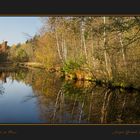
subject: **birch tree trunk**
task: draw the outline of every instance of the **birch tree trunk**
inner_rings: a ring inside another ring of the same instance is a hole
[[[124,45],[122,39],[122,33],[120,31],[118,34],[120,43],[121,45],[121,49],[123,60],[123,62],[126,69],[126,64],[127,66],[126,62],[126,58],[124,49]]]
[[[103,38],[104,50],[104,54],[105,62],[105,66],[109,79],[111,76],[109,68],[109,64],[107,54],[107,48],[106,44],[107,46],[106,35],[106,17],[103,17],[104,29],[103,37],[104,39]]]
[[[84,20],[84,18],[82,18],[81,23],[81,45],[83,46],[84,50],[84,52],[86,60],[87,60],[87,50],[85,36],[85,30],[84,23],[85,25]]]
[[[64,49],[63,47],[64,50],[63,54],[64,53],[63,56],[64,54],[64,59],[66,62],[67,56],[67,49],[66,44],[66,40],[64,39],[63,43],[65,43],[63,45]]]
[[[66,61],[67,57],[67,53],[66,42],[64,35],[62,33],[62,43],[61,41],[62,47],[62,51],[63,61]]]
[[[55,32],[55,35],[57,47],[58,54],[61,61],[63,64],[63,58],[61,54],[60,47],[58,39],[58,35],[56,30]]]

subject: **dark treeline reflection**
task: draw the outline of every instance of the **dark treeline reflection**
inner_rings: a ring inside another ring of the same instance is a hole
[[[0,72],[0,93],[4,93],[3,92],[2,84],[7,82],[6,78],[10,78],[19,82],[24,83],[31,86],[34,92],[34,96],[28,97],[23,102],[29,102],[33,98],[37,98],[38,105],[40,110],[40,119],[45,123],[91,123],[95,124],[106,123],[111,123],[116,124],[123,123],[127,124],[134,123],[140,123],[140,93],[136,91],[126,91],[122,89],[118,89],[112,90],[105,87],[101,87],[89,82],[79,81],[67,81],[60,79],[57,73],[47,73],[40,70],[33,70],[23,69],[16,72]],[[25,89],[20,89],[23,90]]]

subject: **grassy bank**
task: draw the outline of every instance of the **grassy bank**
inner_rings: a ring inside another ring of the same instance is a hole
[[[26,62],[22,63],[18,62],[17,63],[13,63],[7,62],[9,63],[4,63],[0,64],[0,71],[14,71],[20,68],[27,68],[32,69],[36,68],[43,69],[47,72],[51,72],[51,73],[55,72],[55,73],[57,72],[59,76],[60,77],[64,78],[66,80],[84,81],[88,81],[96,83],[98,85],[114,89],[115,88],[120,88],[128,90],[132,89],[140,91],[140,86],[131,83],[119,81],[111,80],[104,80],[104,78],[97,78],[95,72],[94,74],[88,69],[81,68],[79,65],[73,65],[73,64],[62,66],[64,67],[53,67],[47,68],[43,65],[41,63],[31,62]]]
[[[79,64],[75,63],[70,63],[72,62],[63,65],[62,67],[58,66],[47,68],[41,64],[39,63],[33,63],[29,62],[24,64],[26,65],[26,66],[44,69],[47,71],[45,72],[58,73],[59,77],[61,77],[65,79],[66,80],[84,81],[88,81],[96,83],[98,85],[103,86],[114,89],[117,88],[119,88],[129,90],[139,90],[140,92],[140,86],[135,84],[128,81],[110,80],[102,78],[103,77],[101,73],[94,73],[89,69],[86,66],[85,68],[83,67]],[[101,76],[98,76],[99,75]]]
[[[103,86],[114,89],[117,88],[119,88],[129,90],[139,90],[140,92],[140,86],[135,84],[128,81],[125,82],[124,80],[124,82],[115,80],[109,80],[102,78],[97,78],[95,73],[95,75],[91,72],[87,70],[75,70],[71,71],[68,71],[70,72],[64,71],[62,71],[63,75],[63,79],[64,78],[67,80],[73,80],[84,81],[88,81],[96,83],[98,85]]]
[[[38,68],[43,69],[45,68],[41,63],[33,62],[21,62],[23,63],[19,62],[15,64],[20,67],[34,68]]]

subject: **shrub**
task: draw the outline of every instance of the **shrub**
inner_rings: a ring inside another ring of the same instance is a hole
[[[63,72],[70,73],[76,70],[80,69],[81,65],[83,64],[82,61],[75,62],[71,60],[70,60],[66,62],[65,63],[62,68],[61,71]]]

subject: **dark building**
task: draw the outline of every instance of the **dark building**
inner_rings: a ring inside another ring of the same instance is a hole
[[[5,53],[7,50],[7,41],[5,41],[1,44],[0,45],[0,53]]]
[[[3,41],[3,42],[4,43],[0,44],[0,62],[6,61],[7,60],[7,56],[8,50],[7,41]]]

